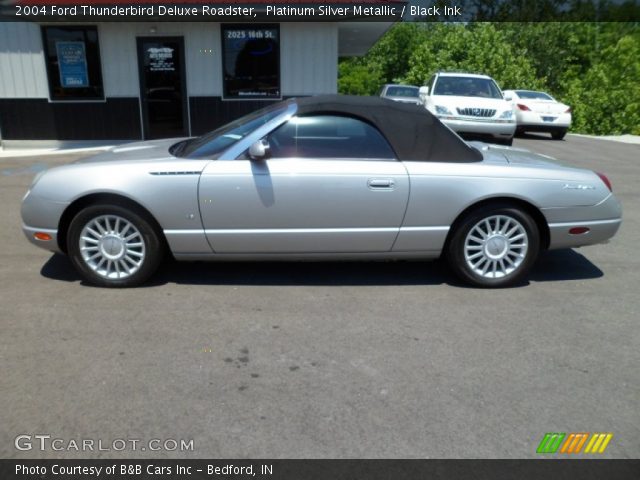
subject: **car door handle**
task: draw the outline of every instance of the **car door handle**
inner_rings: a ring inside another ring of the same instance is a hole
[[[393,189],[395,186],[395,182],[391,179],[369,179],[367,184],[370,189]]]

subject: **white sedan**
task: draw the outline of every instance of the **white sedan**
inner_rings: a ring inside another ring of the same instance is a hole
[[[520,134],[527,131],[538,132],[546,132],[550,133],[553,139],[560,140],[564,137],[571,124],[571,108],[563,103],[557,101],[551,96],[544,92],[525,90],[506,90],[503,97],[512,104],[516,115],[517,125],[516,133]]]

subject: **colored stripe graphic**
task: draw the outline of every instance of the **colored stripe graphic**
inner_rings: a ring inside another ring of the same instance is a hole
[[[559,453],[564,453],[575,454],[580,453],[583,446],[589,436],[589,433],[570,433],[561,448]]]
[[[546,433],[539,445],[536,452],[545,454],[554,453],[557,451],[562,441],[566,435],[565,433]]]
[[[584,453],[592,453],[590,454],[599,453],[603,453],[606,449],[613,435],[612,433],[594,433],[586,447]]]

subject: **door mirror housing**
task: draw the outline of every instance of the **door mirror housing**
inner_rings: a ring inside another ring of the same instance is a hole
[[[263,160],[267,158],[269,153],[269,145],[267,141],[262,139],[253,143],[250,147],[248,151],[249,156],[251,160]]]
[[[427,86],[421,86],[419,89],[419,94],[422,98],[422,96],[427,96],[429,92],[429,87]]]
[[[512,101],[512,96],[509,94],[504,94],[504,100],[507,101]]]

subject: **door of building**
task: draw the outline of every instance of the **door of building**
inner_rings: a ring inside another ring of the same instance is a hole
[[[138,61],[143,122],[143,133],[144,139],[152,139],[188,136],[188,126],[185,67],[184,58],[184,42],[182,37],[137,37]]]

